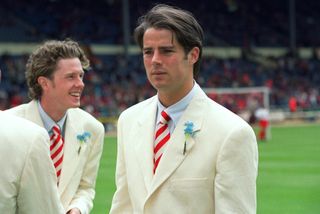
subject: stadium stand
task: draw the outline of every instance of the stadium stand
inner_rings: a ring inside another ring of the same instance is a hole
[[[316,20],[320,20],[319,14],[320,2],[316,1],[296,1],[296,47],[308,47],[314,50],[313,54],[307,57],[303,57],[289,52],[276,57],[262,56],[254,51],[256,47],[289,47],[288,1],[221,0],[200,2],[176,0],[168,2],[190,10],[198,17],[206,32],[205,47],[237,47],[244,51],[237,57],[232,56],[221,58],[210,55],[203,59],[200,75],[197,79],[201,86],[208,88],[233,87],[244,87],[267,86],[270,90],[270,109],[282,109],[289,112],[289,102],[292,97],[296,99],[297,111],[319,110],[320,106],[319,84],[320,80],[320,55],[317,48],[320,44],[320,26],[316,25]],[[106,54],[93,52],[90,48],[92,44],[102,44],[119,45],[123,44],[122,13],[122,1],[112,0],[97,0],[93,2],[84,0],[72,1],[50,0],[39,1],[33,0],[27,1],[19,0],[13,1],[3,0],[0,10],[0,43],[14,42],[19,43],[40,42],[46,39],[62,39],[70,37],[81,42],[89,55],[92,66],[85,76],[86,87],[82,99],[83,108],[100,118],[116,118],[122,110],[154,94],[154,90],[147,81],[140,55],[134,54],[127,58],[121,54]],[[3,72],[3,82],[0,87],[0,109],[5,109],[28,101],[24,72],[28,53],[21,53],[17,54],[1,52],[0,59],[0,67]],[[137,17],[154,3],[147,1],[130,0],[130,32],[133,31]]]
[[[76,40],[89,43],[123,44],[122,18],[122,0],[96,0],[92,2],[85,0],[69,1],[55,0],[31,1],[17,0],[2,0],[0,11],[0,41],[38,41],[51,38],[60,39],[67,37],[71,37]],[[289,4],[290,0],[285,1],[265,0],[256,1],[252,0],[241,0],[195,1],[171,0],[166,2],[193,11],[206,31],[206,46],[218,46],[259,47],[263,46],[274,47],[278,46],[289,47]],[[319,11],[320,7],[320,1],[295,1],[296,38],[297,46],[305,46],[314,47],[320,45],[320,27],[316,21],[320,19]],[[155,3],[155,1],[149,1],[129,0],[130,29],[131,33],[136,23],[137,18]]]

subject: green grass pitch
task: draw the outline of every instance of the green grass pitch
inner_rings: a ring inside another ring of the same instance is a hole
[[[257,183],[257,203],[258,201],[257,214],[316,214],[320,213],[320,125],[272,127],[272,139],[267,142],[258,142],[259,148],[259,173]],[[104,214],[109,213],[112,197],[115,190],[114,176],[116,161],[116,138],[112,137],[106,137],[99,173],[96,186],[96,196],[94,202],[94,207],[91,214]]]

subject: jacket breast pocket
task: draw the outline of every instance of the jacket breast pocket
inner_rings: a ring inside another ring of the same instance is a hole
[[[214,209],[214,196],[213,179],[203,178],[189,178],[187,179],[179,179],[171,180],[168,187],[168,190],[170,194],[169,198],[171,199],[171,202],[174,202],[175,206],[180,208],[177,209],[183,211],[177,213],[212,213]]]

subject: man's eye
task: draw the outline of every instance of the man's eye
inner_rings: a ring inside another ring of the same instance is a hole
[[[153,52],[151,51],[144,51],[143,54],[145,55],[149,55]]]
[[[174,51],[170,49],[165,49],[167,50],[163,50],[164,55],[165,54],[172,53]]]

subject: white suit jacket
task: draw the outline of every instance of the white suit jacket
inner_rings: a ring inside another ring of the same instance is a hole
[[[67,115],[64,140],[65,144],[64,149],[64,157],[62,166],[62,170],[58,187],[61,201],[66,211],[67,211],[75,207],[79,208],[82,214],[88,214],[92,208],[95,194],[95,185],[100,159],[102,154],[105,131],[103,125],[88,113],[78,108],[74,108],[67,111]],[[36,101],[33,101],[13,108],[6,111],[27,119],[43,127],[44,126],[40,116],[38,106]],[[89,132],[91,136],[86,143],[83,143],[79,155],[78,152],[80,143],[76,136],[85,132]]]
[[[52,163],[49,152],[49,138],[46,130],[38,126],[31,122],[4,112],[0,111],[0,167],[1,171],[0,176],[0,213],[5,214],[20,214],[24,213],[41,214],[45,213],[52,214],[63,214],[64,210],[60,202],[56,182],[55,170]]]
[[[246,214],[256,213],[256,184],[258,161],[258,152],[255,134],[250,126],[242,119],[230,111],[208,98],[203,91],[199,90],[179,120],[168,142],[155,174],[153,176],[153,146],[156,114],[157,108],[157,97],[153,97],[128,109],[121,114],[118,123],[118,146],[116,176],[116,184],[117,188],[113,198],[110,213],[114,214],[133,213],[162,214],[166,213],[185,214],[229,213]],[[186,121],[194,123],[194,136],[187,141],[184,132]],[[186,152],[183,154],[185,140],[186,142]]]

